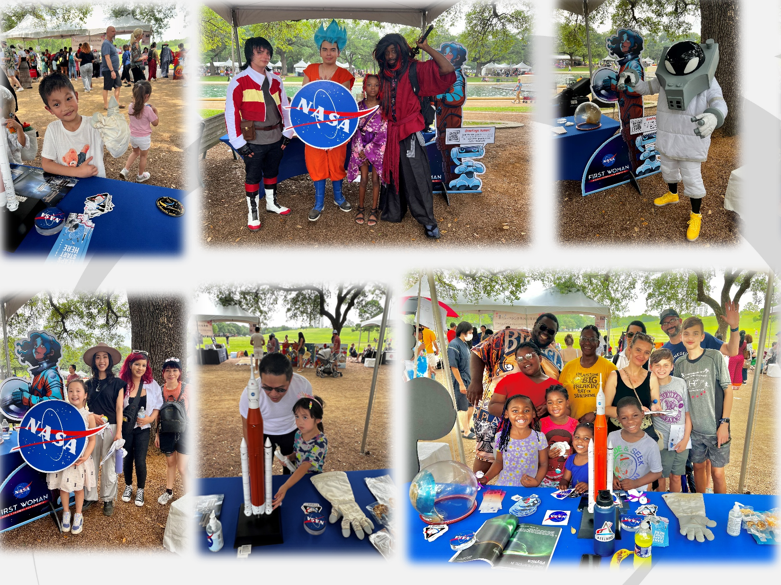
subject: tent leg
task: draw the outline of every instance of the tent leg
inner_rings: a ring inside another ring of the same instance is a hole
[[[10,360],[8,349],[8,345],[7,340],[8,340],[7,329],[7,321],[5,307],[5,299],[0,299],[0,320],[2,320],[3,336],[4,345],[3,346],[3,352],[5,357],[6,371],[6,377],[11,377]]]
[[[593,77],[592,66],[592,55],[590,41],[589,19],[588,0],[583,0],[584,17],[585,23],[587,42],[588,55],[589,67],[589,71],[590,77]]]
[[[232,41],[232,45],[231,50],[232,54],[233,72],[236,73],[237,68],[237,64],[240,65],[240,63],[236,59],[236,53],[239,49],[238,32],[236,22],[236,10],[231,10],[233,34],[231,41]]]
[[[378,345],[376,355],[371,385],[371,389],[370,394],[360,452],[362,455],[366,453],[366,445],[369,425],[378,374],[382,359],[384,343],[384,337],[386,329],[390,307],[391,294],[389,290],[385,290],[385,303],[378,341]]]

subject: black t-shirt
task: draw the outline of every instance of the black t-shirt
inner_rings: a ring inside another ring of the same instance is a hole
[[[86,385],[87,389],[87,400],[89,411],[92,413],[106,416],[110,424],[117,424],[116,415],[116,403],[120,391],[124,392],[127,383],[116,377],[101,380],[97,380],[93,378],[87,381]]]
[[[82,52],[78,54],[81,61],[81,65],[84,66],[82,65],[92,64],[94,56],[91,52]]]

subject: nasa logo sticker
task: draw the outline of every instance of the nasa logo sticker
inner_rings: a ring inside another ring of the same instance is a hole
[[[615,539],[615,535],[612,528],[613,522],[606,521],[601,528],[595,529],[595,539],[601,542],[608,542]]]
[[[32,407],[23,417],[19,430],[19,450],[26,463],[35,470],[45,473],[56,473],[69,467],[82,455],[87,443],[87,438],[90,433],[81,414],[76,407],[62,400],[50,400],[41,402]]]
[[[30,493],[30,489],[31,483],[21,483],[14,487],[13,494],[17,499],[22,499],[26,497]]]
[[[570,511],[554,510],[547,510],[542,523],[544,525],[555,525],[553,526],[567,525],[570,515]]]
[[[298,91],[291,101],[291,105],[287,107],[290,113],[291,126],[297,135],[305,144],[318,149],[330,149],[346,144],[357,130],[359,118],[374,113],[378,107],[360,111],[351,91],[342,85],[331,80],[319,80],[307,84]]]
[[[36,230],[39,233],[43,235],[52,235],[57,233],[62,230],[65,220],[65,213],[57,207],[49,207],[40,212],[35,218],[34,223]]]

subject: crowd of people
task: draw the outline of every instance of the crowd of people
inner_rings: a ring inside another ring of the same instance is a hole
[[[498,484],[587,489],[586,447],[592,437],[598,391],[604,392],[610,444],[626,457],[617,457],[614,472],[615,489],[643,489],[680,492],[688,472],[690,486],[701,492],[726,493],[725,469],[730,460],[730,423],[734,394],[744,383],[754,355],[751,336],[740,330],[738,305],[728,302],[722,321],[729,327],[726,342],[707,332],[700,317],[681,318],[675,308],[662,311],[658,322],[669,340],[660,344],[647,334],[643,321],[632,321],[622,335],[615,356],[606,338],[595,325],[588,325],[581,330],[577,349],[572,334],[565,335],[563,350],[555,341],[560,325],[553,313],[540,314],[531,330],[506,328],[495,333],[485,326],[477,328],[467,321],[449,324],[446,348],[439,344],[433,331],[421,326],[417,331],[415,372],[407,375],[436,377],[440,354],[446,350],[464,439],[476,439],[474,471],[483,473],[482,483],[497,477]]]
[[[422,133],[426,125],[419,99],[449,94],[457,80],[455,64],[465,59],[466,51],[454,46],[444,54],[432,49],[425,40],[418,41],[413,49],[400,34],[388,34],[378,42],[374,52],[379,72],[364,76],[362,108],[379,107],[372,115],[361,118],[351,142],[329,149],[306,146],[305,155],[307,170],[314,184],[314,205],[307,218],[316,222],[324,213],[327,182],[331,183],[334,204],[343,212],[353,212],[353,207],[342,193],[343,180],[361,177],[359,199],[354,220],[373,227],[378,221],[401,222],[408,209],[430,239],[441,236],[433,211],[433,195],[429,162]],[[228,85],[225,114],[230,144],[243,157],[246,172],[245,192],[248,209],[248,229],[260,230],[260,206],[264,200],[266,210],[283,216],[290,214],[290,209],[279,202],[277,190],[279,167],[285,149],[293,137],[289,116],[289,103],[282,78],[269,67],[275,49],[264,37],[252,37],[244,45],[245,64]],[[312,63],[304,70],[303,85],[319,80],[331,80],[351,90],[356,79],[348,70],[337,65],[337,60],[347,41],[346,29],[332,21],[328,27],[321,25],[313,37],[321,58],[321,63]],[[370,174],[372,179],[372,200],[367,212],[366,193]],[[432,58],[425,62],[414,59],[420,50]],[[351,153],[348,169],[343,168],[349,149]],[[418,90],[413,90],[411,74]]]
[[[92,374],[87,381],[77,374],[75,364],[71,365],[66,384],[67,401],[78,408],[88,428],[106,427],[97,435],[90,437],[85,451],[75,463],[63,471],[46,475],[49,489],[59,492],[63,503],[62,528],[64,532],[81,533],[84,527],[83,501],[102,501],[104,516],[112,516],[119,491],[119,478],[114,457],[107,457],[112,450],[124,448],[122,502],[145,506],[148,448],[154,430],[154,445],[165,454],[167,466],[165,490],[158,497],[158,504],[166,506],[173,498],[177,470],[185,492],[186,485],[188,452],[185,432],[171,432],[171,422],[178,428],[186,424],[191,399],[187,384],[183,381],[181,360],[175,357],[166,359],[159,374],[161,383],[155,380],[147,351],[133,350],[123,360],[117,349],[101,343],[85,351],[82,359]],[[75,496],[75,511],[71,516],[69,493]],[[119,373],[115,376],[114,367],[121,363]]]

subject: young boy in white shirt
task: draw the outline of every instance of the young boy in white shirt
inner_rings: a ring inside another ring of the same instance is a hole
[[[72,177],[85,178],[95,176],[106,177],[103,159],[103,141],[98,131],[90,124],[89,119],[79,114],[79,106],[78,95],[68,78],[60,74],[53,74],[43,78],[39,86],[39,93],[44,102],[46,110],[59,119],[49,124],[46,130],[41,154],[43,170],[53,174]]]

